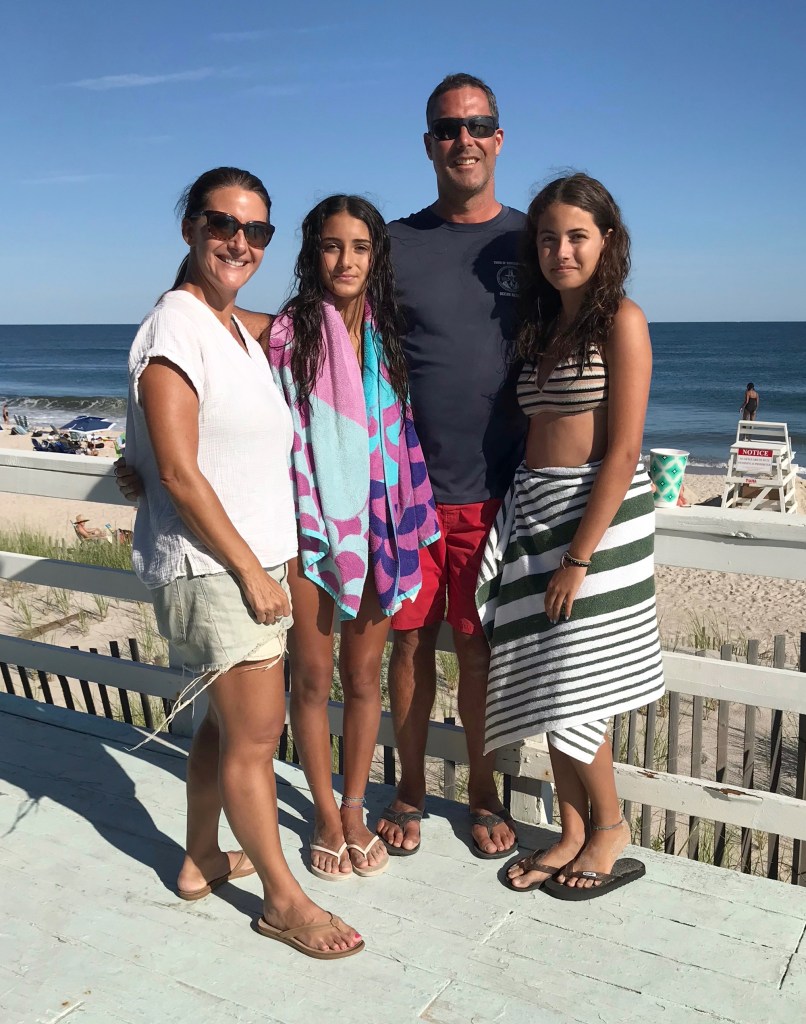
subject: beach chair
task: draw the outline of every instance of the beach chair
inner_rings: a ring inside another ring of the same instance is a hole
[[[797,514],[796,475],[797,468],[786,423],[741,420],[738,425],[736,439],[730,450],[721,507],[777,511],[786,514]]]
[[[71,520],[71,523],[78,538],[82,543],[93,543],[102,542],[113,543],[112,537],[106,534],[99,528],[87,528],[85,524],[89,521],[84,517],[79,515],[75,521]]]
[[[133,531],[128,529],[117,527],[113,527],[107,523],[106,528],[110,533],[114,544],[127,544],[131,545],[133,541]]]

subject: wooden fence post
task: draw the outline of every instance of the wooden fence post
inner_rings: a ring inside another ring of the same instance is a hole
[[[680,710],[680,693],[671,690],[668,695],[668,736],[666,772],[675,776],[678,772],[679,730]],[[667,810],[665,815],[664,838],[664,849],[666,853],[673,855],[677,853],[677,817],[675,811]]]
[[[551,824],[553,816],[553,787],[551,783],[535,776],[532,764],[532,755],[536,752],[545,753],[548,749],[544,734],[500,749],[497,754],[496,769],[511,776],[510,793],[510,811],[516,820],[525,824]]]
[[[801,800],[806,800],[806,715],[800,714],[798,725],[796,782],[794,797]],[[806,885],[806,842],[796,839],[793,843],[792,874],[792,884]],[[799,658],[799,668],[801,672],[806,672],[806,632],[801,632]]]
[[[743,752],[742,786],[747,789],[755,789],[756,710],[755,706],[745,705],[745,722]],[[750,873],[752,869],[752,829],[743,828],[741,832],[741,872]],[[748,642],[747,657],[747,663],[753,665],[758,664],[759,656],[759,641],[751,638]]]
[[[770,754],[770,780],[769,791],[776,794],[779,790],[782,765],[782,743],[783,713],[777,709],[771,711]],[[767,874],[769,878],[778,879],[779,875],[779,836],[771,833],[768,837],[767,864]],[[785,668],[786,649],[786,638],[783,634],[774,636],[773,667],[781,669]]]
[[[727,764],[730,703],[719,699],[718,706],[717,739],[715,782],[723,785],[727,783]],[[723,867],[726,850],[726,828],[723,822],[714,821],[714,846],[713,850],[714,864]],[[721,644],[720,655],[722,661],[732,661],[734,656],[731,643]]]
[[[456,799],[456,762],[451,760],[445,759],[443,763],[443,795],[445,799],[455,801]],[[444,724],[456,725],[455,716],[444,716]]]

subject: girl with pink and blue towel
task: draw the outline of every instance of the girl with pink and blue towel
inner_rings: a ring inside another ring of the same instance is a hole
[[[297,292],[271,325],[266,349],[275,379],[291,409],[294,431],[291,465],[301,552],[289,575],[295,622],[290,638],[292,729],[314,801],[315,822],[310,844],[312,873],[330,882],[380,874],[388,867],[388,855],[381,840],[367,829],[363,815],[364,794],[375,749],[381,706],[379,682],[382,656],[393,614],[420,590],[419,548],[437,539],[439,532],[433,495],[411,415],[386,226],[377,210],[362,197],[338,195],[323,200],[305,217],[296,268]],[[333,680],[333,636],[336,616],[340,622],[339,673],[344,694],[344,791],[339,808],[334,800],[328,704]]]

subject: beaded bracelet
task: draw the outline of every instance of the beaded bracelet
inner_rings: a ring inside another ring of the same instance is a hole
[[[591,566],[591,560],[586,560],[578,559],[573,556],[566,550],[561,557],[561,564],[562,568],[579,567],[587,569]]]
[[[342,807],[351,808],[363,807],[365,803],[365,798],[352,797],[343,795],[341,799]]]

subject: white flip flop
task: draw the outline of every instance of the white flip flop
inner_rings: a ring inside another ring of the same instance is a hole
[[[353,872],[361,877],[372,877],[381,874],[387,870],[390,862],[388,857],[378,864],[371,867],[361,868],[352,863]],[[376,843],[381,842],[381,837],[376,834],[364,848],[359,845],[354,843],[346,844],[347,850],[356,850],[366,859],[369,852]]]
[[[328,872],[310,863],[309,867],[311,872],[320,879],[330,882],[341,882],[350,879],[353,873],[352,863],[350,872]],[[348,848],[348,844],[344,841],[337,851],[315,844],[310,844],[310,852],[318,851],[334,857],[340,863],[342,855]]]

